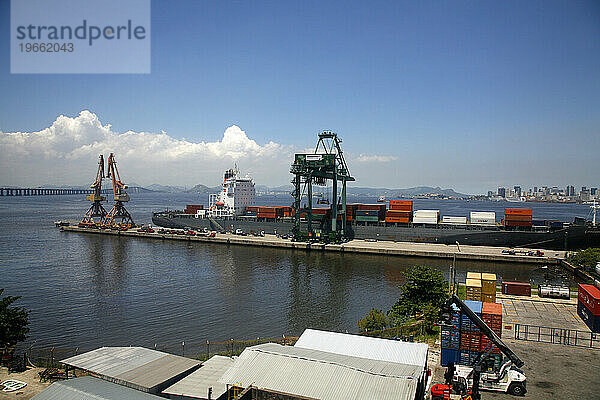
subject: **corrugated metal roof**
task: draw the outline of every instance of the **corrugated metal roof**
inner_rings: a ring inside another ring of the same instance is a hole
[[[245,387],[252,386],[262,389],[323,400],[350,400],[354,399],[403,400],[414,399],[421,369],[413,365],[406,365],[324,352],[316,350],[297,348],[270,343],[246,348],[235,362],[222,376],[221,382]]]
[[[218,382],[218,381],[224,373],[234,362],[233,358],[217,355],[202,363],[201,368],[179,381],[162,392],[163,394],[184,396],[202,399],[208,399],[208,389],[212,386],[212,397],[214,400],[226,392],[226,384]]]
[[[306,348],[350,356],[358,357],[404,364],[417,365],[424,369],[427,359],[428,345],[423,343],[416,343],[339,333],[309,329],[306,329],[296,343],[294,347]]]
[[[105,379],[111,380],[141,390],[149,391],[188,371],[192,371],[201,365],[199,361],[187,358],[140,347],[103,347],[95,350],[62,360],[63,364],[91,372]]]
[[[32,400],[121,400],[125,399],[130,400],[157,400],[161,399],[160,397],[96,378],[89,376],[76,378],[54,383],[44,390],[32,398]]]

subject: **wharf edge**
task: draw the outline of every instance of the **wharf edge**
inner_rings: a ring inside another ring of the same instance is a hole
[[[105,230],[82,228],[75,226],[63,226],[59,228],[63,232],[73,232],[110,235],[124,237],[134,237],[161,240],[176,240],[190,242],[200,242],[230,245],[241,245],[276,248],[298,249],[308,251],[322,251],[346,253],[420,257],[439,258],[453,258],[465,260],[500,262],[510,262],[540,264],[559,264],[565,257],[565,252],[541,249],[544,253],[542,257],[535,256],[502,254],[503,247],[477,246],[460,245],[460,251],[453,245],[426,243],[402,242],[389,242],[385,241],[371,242],[360,240],[354,240],[341,244],[332,244],[297,242],[268,235],[264,237],[244,236],[239,236],[231,234],[218,234],[214,237],[209,237],[171,234],[139,232],[131,230],[125,231]],[[523,249],[529,251],[532,249]]]

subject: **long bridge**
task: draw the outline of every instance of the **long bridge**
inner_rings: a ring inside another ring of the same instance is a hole
[[[0,190],[0,196],[35,196],[58,195],[80,195],[93,194],[95,190],[91,189],[61,188],[16,188],[2,187]],[[136,186],[134,187],[130,187],[126,190],[130,193],[150,192],[151,190]],[[102,194],[110,194],[113,189],[102,189]]]

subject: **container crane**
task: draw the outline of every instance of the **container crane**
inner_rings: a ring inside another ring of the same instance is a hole
[[[112,209],[108,213],[104,219],[104,224],[111,227],[118,227],[124,229],[128,229],[136,226],[129,212],[125,208],[123,204],[124,202],[128,202],[130,199],[129,195],[125,192],[127,185],[122,182],[116,165],[116,161],[113,153],[111,153],[108,159],[107,172],[107,178],[112,179],[113,193],[115,203]]]
[[[341,140],[336,133],[325,131],[318,135],[318,141],[314,153],[296,154],[290,172],[295,175],[292,181],[294,188],[293,195],[294,223],[293,230],[294,240],[311,240],[316,239],[326,242],[338,242],[343,239],[350,237],[349,227],[346,223],[346,184],[356,179],[350,175],[341,147]],[[330,219],[325,215],[319,215],[313,214],[313,184],[319,186],[326,186],[328,181],[332,181],[332,193]],[[306,216],[307,226],[307,232],[301,232],[301,220],[302,216]],[[308,203],[307,207],[301,207],[302,196],[306,196]],[[316,232],[313,226],[313,221],[320,223],[320,232]],[[338,203],[338,182],[342,184]]]
[[[104,170],[104,159],[103,155],[99,156],[98,168],[95,181],[90,186],[95,192],[85,197],[87,200],[93,202],[85,214],[81,222],[82,224],[91,225],[95,225],[103,221],[107,214],[106,211],[102,205],[102,201],[106,201],[106,198],[102,196],[102,181],[105,177]],[[98,221],[94,220],[99,217]]]

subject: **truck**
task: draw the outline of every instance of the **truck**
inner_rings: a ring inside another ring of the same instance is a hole
[[[441,324],[449,324],[451,319],[452,305],[457,306],[480,330],[482,334],[488,337],[490,342],[484,351],[474,362],[472,366],[460,365],[450,367],[446,374],[449,378],[450,384],[441,384],[433,385],[431,390],[432,398],[442,400],[449,399],[458,394],[462,398],[470,397],[474,400],[480,400],[479,390],[499,391],[522,397],[526,392],[526,377],[521,368],[525,363],[500,339],[497,334],[456,295],[452,294],[441,308],[440,314]],[[505,356],[502,366],[496,371],[488,372],[481,369],[486,357],[491,351],[494,344]]]

